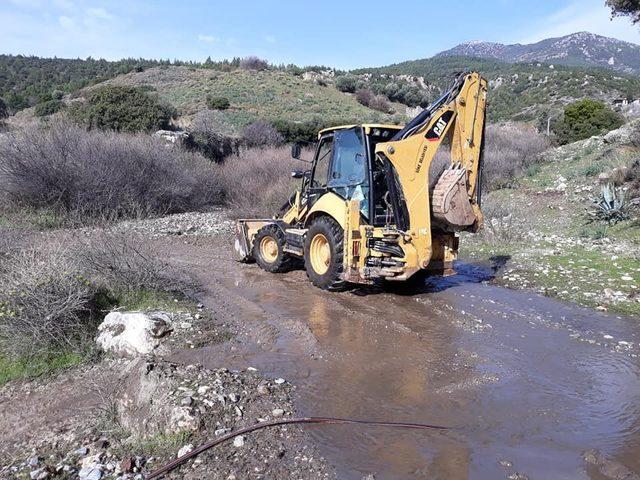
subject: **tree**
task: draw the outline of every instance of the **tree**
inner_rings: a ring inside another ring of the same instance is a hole
[[[6,104],[2,98],[0,98],[0,122],[1,122],[6,118],[9,116],[8,108]]]
[[[631,18],[633,23],[636,23],[640,22],[640,0],[606,0],[606,4],[611,8],[613,16],[627,16]]]
[[[602,102],[588,99],[584,99],[565,106],[563,119],[554,125],[554,132],[556,133],[558,140],[561,144],[569,143],[601,134],[620,127],[624,122],[623,117],[618,113],[613,111]]]
[[[36,105],[34,111],[35,115],[41,117],[53,114],[57,112],[65,106],[61,100],[49,100],[44,102],[43,102]]]
[[[73,107],[70,113],[73,120],[89,129],[97,128],[104,130],[112,130],[126,132],[150,131],[168,127],[170,120],[178,114],[173,107],[160,103],[157,96],[151,96],[139,88],[123,86],[110,86],[100,87],[89,95],[85,104]]]

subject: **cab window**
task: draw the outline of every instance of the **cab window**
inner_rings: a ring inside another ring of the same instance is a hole
[[[312,178],[311,187],[316,188],[326,187],[328,183],[328,172],[333,150],[333,145],[334,141],[333,136],[328,136],[321,139],[317,152],[317,160],[315,163],[314,170]]]

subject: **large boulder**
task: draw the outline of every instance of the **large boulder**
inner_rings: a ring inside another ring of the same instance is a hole
[[[172,331],[171,316],[164,312],[110,312],[98,328],[99,333],[96,340],[98,344],[104,351],[123,356],[133,356],[150,354],[160,345],[165,337]]]

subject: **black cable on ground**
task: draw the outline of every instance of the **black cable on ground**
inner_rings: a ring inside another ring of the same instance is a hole
[[[337,418],[325,417],[303,417],[277,420],[260,423],[229,433],[217,439],[202,445],[150,473],[146,478],[148,480],[154,479],[176,468],[188,460],[213,447],[237,436],[246,433],[269,427],[291,424],[357,424],[371,426],[378,426],[396,428],[417,429],[447,430],[451,428],[445,426],[411,423],[383,422]]]

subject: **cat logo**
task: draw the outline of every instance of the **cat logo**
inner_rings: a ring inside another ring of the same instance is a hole
[[[437,141],[441,138],[453,116],[453,111],[445,111],[435,123],[434,126],[429,129],[425,136],[428,141]]]

